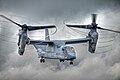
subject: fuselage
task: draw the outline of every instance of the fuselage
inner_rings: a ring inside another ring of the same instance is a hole
[[[76,54],[74,48],[70,46],[57,46],[53,45],[55,46],[46,46],[43,50],[40,46],[37,50],[39,59],[40,58],[50,59],[54,59],[67,60],[72,60],[76,59]]]

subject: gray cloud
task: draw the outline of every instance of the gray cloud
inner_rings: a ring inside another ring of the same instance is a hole
[[[74,80],[72,79],[79,80],[119,80],[120,78],[120,56],[119,52],[120,46],[119,42],[120,38],[120,35],[118,34],[103,31],[99,31],[100,34],[96,54],[91,55],[89,54],[88,53],[86,44],[83,45],[81,44],[74,45],[77,53],[77,59],[73,62],[76,63],[72,66],[67,62],[63,63],[59,63],[59,61],[57,60],[47,60],[45,64],[40,64],[38,59],[37,57],[37,53],[33,47],[34,46],[27,46],[26,52],[25,53],[23,57],[19,56],[17,53],[17,46],[16,44],[17,40],[17,36],[16,36],[18,28],[14,25],[10,23],[5,21],[4,19],[0,19],[3,22],[0,22],[0,80],[53,80],[57,79],[59,80],[63,79],[64,80]],[[58,32],[54,35],[51,37],[54,39],[64,39],[77,38],[73,36],[76,35],[77,37],[84,36],[79,33],[77,33],[65,27],[64,31],[62,29],[64,26],[63,21],[65,20],[68,22],[75,22],[80,23],[85,21],[87,22],[89,18],[91,13],[98,13],[98,24],[99,24],[104,27],[117,30],[120,30],[119,25],[120,17],[119,19],[120,11],[119,4],[120,2],[117,0],[90,0],[92,1],[84,0],[85,1],[77,0],[45,0],[22,0],[18,1],[14,0],[0,0],[0,9],[1,14],[4,14],[20,23],[36,24],[39,23],[43,24],[46,23],[52,23],[56,24],[58,28]],[[110,45],[108,47],[104,47],[100,48],[99,47],[108,45]],[[112,39],[114,40],[110,41],[108,41]],[[70,30],[69,34],[68,30]]]

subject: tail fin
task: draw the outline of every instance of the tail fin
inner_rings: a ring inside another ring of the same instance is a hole
[[[45,40],[50,40],[49,31],[48,29],[45,29]]]

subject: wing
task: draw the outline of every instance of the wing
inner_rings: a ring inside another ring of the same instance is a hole
[[[76,39],[68,40],[64,40],[65,44],[71,44],[84,43],[92,40],[89,38],[82,38],[80,39]]]
[[[30,40],[30,44],[37,44],[42,45],[53,44],[53,41],[49,41],[41,40]]]
[[[89,38],[80,38],[82,39],[78,39],[66,40],[49,40],[51,41],[43,40],[30,40],[30,44],[35,44],[44,45],[51,44],[49,45],[54,44],[58,44],[56,45],[65,44],[71,44],[84,43],[92,40]]]

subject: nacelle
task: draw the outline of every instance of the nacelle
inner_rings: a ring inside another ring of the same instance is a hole
[[[89,41],[89,46],[88,50],[89,52],[94,53],[96,49],[96,46],[98,38],[98,32],[95,30],[91,30],[88,35],[89,38],[91,38],[91,41]]]
[[[28,41],[27,32],[24,33],[20,34],[22,35],[19,35],[20,42],[18,43],[20,43],[18,47],[19,47],[18,53],[20,54],[18,55],[23,55],[23,54],[25,50],[26,45]]]

